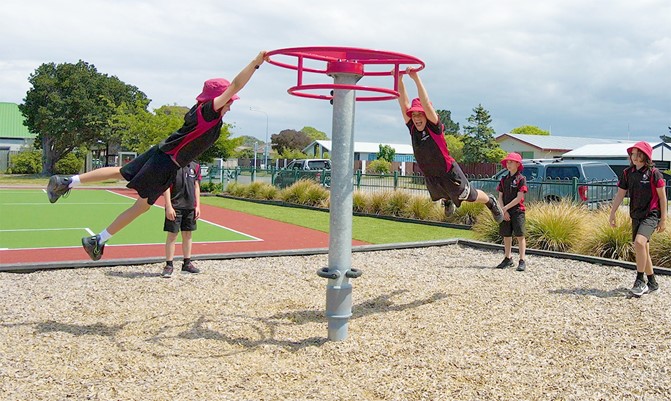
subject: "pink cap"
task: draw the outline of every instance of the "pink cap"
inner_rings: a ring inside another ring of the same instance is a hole
[[[406,115],[410,117],[411,117],[412,113],[415,112],[420,112],[425,113],[423,107],[419,98],[414,98],[411,103],[411,107],[406,110]]]
[[[524,168],[522,164],[522,158],[520,154],[514,152],[510,152],[501,162],[502,166],[505,168],[507,167],[506,164],[509,161],[514,161],[520,164],[519,165],[518,171],[522,171]]]
[[[215,78],[207,80],[204,84],[202,92],[197,96],[196,100],[201,103],[215,98],[222,94],[230,85],[229,81],[223,78]],[[233,101],[239,99],[239,96],[233,95],[230,101]]]
[[[628,154],[631,154],[632,150],[635,148],[639,150],[645,154],[648,158],[648,160],[652,161],[652,151],[653,153],[652,147],[649,143],[644,141],[636,142],[633,146],[628,148],[627,151]]]

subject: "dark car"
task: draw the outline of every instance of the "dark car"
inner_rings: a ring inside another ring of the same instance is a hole
[[[297,181],[303,179],[307,179],[316,181],[327,187],[330,186],[330,181],[331,161],[328,159],[298,159],[289,163],[286,168],[282,169],[277,172],[273,182],[277,187],[282,188],[290,186]]]
[[[525,197],[525,202],[540,201],[556,201],[567,199],[580,203],[585,203],[591,205],[596,205],[607,202],[611,202],[617,192],[617,176],[610,166],[603,162],[589,161],[564,161],[560,159],[547,159],[535,160],[523,160],[524,169],[522,173],[527,179],[528,192]],[[498,183],[507,170],[503,169],[490,179],[472,180],[474,186],[488,193],[495,194]]]

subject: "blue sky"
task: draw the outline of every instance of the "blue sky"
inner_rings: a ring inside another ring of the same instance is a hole
[[[412,2],[374,1],[255,0],[235,1],[85,1],[5,0],[1,10],[0,41],[0,101],[20,103],[29,87],[28,77],[41,63],[74,63],[81,59],[96,66],[99,72],[114,75],[143,91],[152,101],[150,109],[169,104],[191,106],[205,79],[222,76],[230,79],[260,51],[305,46],[343,46],[390,51],[411,55],[424,61],[427,67],[421,74],[435,108],[451,110],[453,119],[462,126],[479,103],[490,112],[497,135],[523,125],[533,125],[551,131],[552,135],[647,140],[656,143],[671,124],[671,3],[667,0],[620,1],[558,0],[544,1],[513,0],[506,2],[487,0],[454,1],[418,0]],[[296,84],[296,72],[265,63],[243,91],[225,121],[234,124],[233,134],[266,137],[266,115],[270,134],[310,125],[331,135],[332,109],[328,102],[290,96],[286,89]],[[396,101],[356,103],[355,140],[369,142],[410,143]],[[314,83],[331,83],[333,79],[325,75],[312,78]],[[387,82],[372,81],[372,86],[387,86]],[[359,84],[371,85],[365,76]]]

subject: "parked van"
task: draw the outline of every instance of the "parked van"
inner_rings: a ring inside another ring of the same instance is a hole
[[[290,186],[297,181],[303,179],[308,179],[316,181],[327,187],[330,185],[330,179],[331,161],[328,159],[297,159],[289,163],[286,168],[282,169],[277,172],[273,182],[276,187],[283,188]]]
[[[612,201],[617,191],[618,177],[609,165],[603,162],[589,161],[564,161],[560,159],[523,160],[524,169],[522,173],[527,179],[528,192],[525,197],[525,202],[540,201],[552,202],[567,199],[580,203],[595,205]],[[507,174],[507,170],[503,169],[490,179],[478,180],[472,180],[473,184],[479,189],[492,194],[496,194],[496,187],[503,176]]]

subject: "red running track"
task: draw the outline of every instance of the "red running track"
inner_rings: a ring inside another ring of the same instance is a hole
[[[207,255],[284,251],[328,248],[329,238],[327,233],[244,213],[207,205],[201,205],[201,217],[212,222],[260,239],[261,241],[208,243],[193,243],[192,254],[196,259],[207,259]],[[65,262],[92,262],[81,246],[70,248],[53,248],[22,250],[0,250],[0,270],[3,265],[26,264],[38,264]],[[114,245],[106,246],[103,258],[99,261],[122,259],[161,259],[165,257],[165,244],[153,244],[151,245]],[[123,189],[113,191],[129,196],[136,197],[135,191]],[[364,242],[353,240],[353,246],[367,244]],[[176,246],[176,256],[181,257],[181,248]]]

